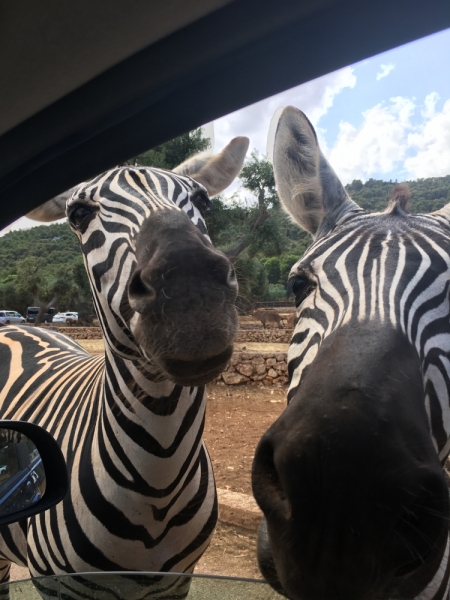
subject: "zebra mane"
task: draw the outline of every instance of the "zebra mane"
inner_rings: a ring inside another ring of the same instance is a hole
[[[392,192],[391,197],[386,208],[384,212],[387,214],[405,214],[410,212],[410,201],[411,193],[409,187],[405,184],[398,184],[394,186]]]

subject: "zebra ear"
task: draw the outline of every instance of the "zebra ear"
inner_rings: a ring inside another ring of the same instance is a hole
[[[66,202],[72,195],[79,186],[76,186],[49,200],[35,209],[26,214],[25,216],[33,220],[43,222],[51,222],[66,217]]]
[[[246,137],[236,137],[217,155],[209,156],[205,154],[199,154],[187,160],[173,170],[173,172],[182,175],[186,175],[203,185],[207,190],[210,197],[218,194],[229,186],[238,174],[242,167],[249,145],[249,139]]]
[[[274,172],[277,191],[285,208],[302,227],[315,236],[333,227],[342,214],[357,206],[349,197],[339,179],[320,150],[315,130],[305,115],[299,110],[293,107],[286,107],[281,114],[275,135],[274,154]]]

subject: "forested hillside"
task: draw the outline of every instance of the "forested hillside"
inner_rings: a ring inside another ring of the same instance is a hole
[[[311,240],[310,236],[298,228],[286,217],[279,204],[269,172],[265,172],[264,185],[260,173],[262,166],[267,171],[267,161],[255,157],[248,163],[254,169],[243,174],[244,191],[254,187],[261,204],[237,197],[231,202],[218,198],[213,199],[207,221],[214,244],[233,258],[239,278],[241,296],[251,299],[276,299],[286,296],[286,280],[291,266],[299,259]],[[60,310],[76,310],[87,315],[93,314],[88,283],[77,239],[67,224],[63,223],[7,233],[0,240],[0,308],[24,312],[27,306],[52,303]],[[407,182],[411,190],[411,212],[429,212],[440,208],[450,201],[450,176]],[[385,208],[395,183],[371,179],[365,183],[355,180],[346,189],[355,201],[368,210],[379,211]],[[253,181],[255,172],[259,176]]]
[[[17,310],[24,314],[27,306],[54,306],[61,311],[76,310],[85,315],[93,315],[93,310],[89,286],[82,259],[77,238],[70,229],[67,223],[63,223],[10,232],[0,238],[0,309]]]
[[[437,210],[450,202],[450,175],[443,177],[436,177],[403,182],[409,186],[411,193],[411,213],[425,213]],[[370,179],[364,184],[359,180],[355,180],[350,184],[346,186],[346,188],[351,197],[362,207],[371,211],[379,211],[384,210],[390,197],[393,188],[397,182],[386,182],[379,180]]]
[[[28,257],[44,258],[48,264],[59,265],[69,264],[80,255],[78,240],[66,223],[51,224],[47,226],[40,226],[29,229],[9,232],[0,238],[0,281],[4,280],[8,275],[17,274],[17,263]]]

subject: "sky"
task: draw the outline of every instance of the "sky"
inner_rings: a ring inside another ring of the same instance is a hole
[[[234,136],[245,135],[250,138],[250,149],[271,156],[267,141],[270,124],[275,111],[281,107],[292,105],[302,110],[308,117],[316,129],[322,150],[345,185],[356,179],[366,181],[370,178],[396,181],[450,175],[450,29],[442,32],[378,55],[288,90],[216,120],[214,124],[214,152],[220,151]],[[22,218],[7,230],[33,226],[34,222]],[[238,191],[239,183],[235,182],[227,191],[228,196]]]
[[[262,101],[219,119],[214,123],[216,152],[236,135],[247,135],[250,139],[250,147],[263,154],[267,154],[267,136],[272,116],[277,108],[292,105],[302,110],[308,117],[317,131],[321,148],[344,184],[349,183],[355,179],[366,181],[370,178],[402,181],[450,174],[450,29],[384,53],[329,74]]]

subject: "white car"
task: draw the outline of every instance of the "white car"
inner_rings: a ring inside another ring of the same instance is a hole
[[[9,469],[8,465],[0,465],[0,475],[2,475],[8,473]]]
[[[0,310],[0,324],[4,325],[8,325],[12,323],[25,323],[26,319],[19,313],[15,311],[10,311]]]
[[[52,323],[63,323],[72,324],[78,322],[78,313],[76,312],[66,312],[62,313],[57,313],[57,314],[53,316]]]

